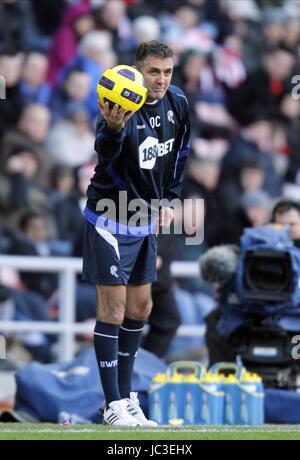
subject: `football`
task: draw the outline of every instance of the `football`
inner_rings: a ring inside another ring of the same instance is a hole
[[[146,99],[147,93],[147,89],[145,86],[143,76],[137,69],[127,65],[118,65],[105,71],[100,78],[97,87],[97,95],[100,106],[103,107],[105,102],[108,102],[111,108],[115,103],[127,111],[131,111],[135,112],[141,108]]]

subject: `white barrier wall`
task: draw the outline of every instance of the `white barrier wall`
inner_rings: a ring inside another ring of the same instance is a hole
[[[57,322],[19,321],[0,321],[0,333],[9,332],[13,332],[38,331],[50,334],[59,334],[61,351],[59,354],[61,361],[69,360],[74,357],[75,349],[75,335],[92,332],[93,328],[93,324],[79,323],[75,323],[75,297],[76,275],[81,272],[82,266],[82,259],[78,258],[44,257],[10,256],[0,256],[0,266],[5,266],[24,271],[55,272],[59,274],[59,318]],[[173,262],[171,265],[171,272],[173,276],[184,278],[188,277],[199,276],[199,265],[195,262]],[[185,335],[192,336],[203,335],[204,331],[204,326],[180,326],[177,332],[178,335],[185,336]]]

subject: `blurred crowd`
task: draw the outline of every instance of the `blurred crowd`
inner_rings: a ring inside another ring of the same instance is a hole
[[[106,68],[119,64],[132,64],[135,49],[141,42],[156,39],[168,43],[175,51],[175,67],[172,83],[182,88],[189,100],[192,125],[191,153],[183,188],[183,198],[199,197],[205,199],[205,222],[199,221],[199,226],[204,225],[204,243],[197,246],[184,246],[184,235],[170,239],[175,260],[196,260],[208,247],[224,243],[238,243],[244,227],[264,225],[269,221],[273,201],[283,196],[300,199],[300,90],[296,87],[300,80],[300,0],[294,0],[130,0],[1,0],[0,5],[0,76],[5,79],[5,98],[0,101],[0,252],[4,254],[81,256],[82,209],[85,203],[85,192],[97,158],[93,149],[95,120],[98,113],[96,87],[100,75]],[[57,275],[43,273],[22,273],[0,266],[0,319],[18,319],[57,320]],[[198,279],[177,280],[176,296],[182,323],[200,324],[205,313],[213,307],[211,288]],[[95,293],[93,288],[78,279],[76,296],[78,321],[94,318]],[[35,358],[46,362],[54,359],[49,350],[53,337],[35,334],[20,334],[20,339]]]

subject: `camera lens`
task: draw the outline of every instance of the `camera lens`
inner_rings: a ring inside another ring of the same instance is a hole
[[[288,253],[274,253],[268,254],[264,252],[254,251],[256,252],[249,252],[246,257],[245,262],[244,283],[246,292],[248,297],[252,298],[251,294],[255,294],[257,300],[259,300],[257,296],[262,300],[266,300],[272,302],[280,301],[289,295],[292,281],[292,272],[290,256]]]

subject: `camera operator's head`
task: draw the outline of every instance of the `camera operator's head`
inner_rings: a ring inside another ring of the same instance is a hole
[[[281,199],[275,206],[273,210],[272,217],[272,221],[277,224],[285,225],[289,225],[290,229],[290,235],[292,240],[300,240],[300,203],[293,200],[287,199]]]

